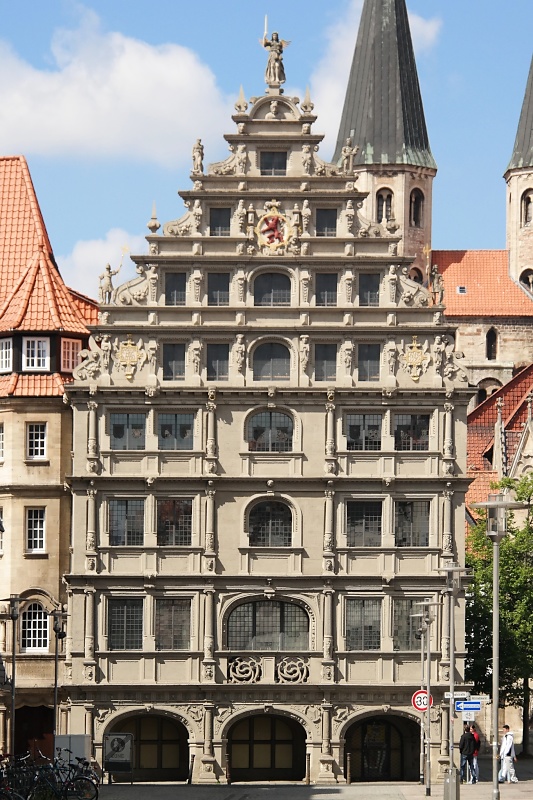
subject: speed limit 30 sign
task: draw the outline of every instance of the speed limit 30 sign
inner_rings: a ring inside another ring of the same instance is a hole
[[[427,698],[428,696],[426,690],[418,690],[413,694],[412,699],[412,705],[416,710],[421,711],[426,711],[428,703],[427,702]],[[430,696],[430,707],[434,706],[433,705],[433,698],[434,697]]]

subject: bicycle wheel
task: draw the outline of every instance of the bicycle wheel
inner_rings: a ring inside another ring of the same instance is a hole
[[[92,781],[85,777],[79,777],[74,779],[68,792],[80,800],[95,800],[98,796],[98,788]]]
[[[31,791],[28,796],[28,800],[56,800],[57,796],[58,796],[54,790],[51,786],[43,782],[44,783],[37,784]]]

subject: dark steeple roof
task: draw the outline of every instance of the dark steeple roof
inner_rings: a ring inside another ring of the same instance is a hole
[[[350,136],[359,149],[354,164],[401,164],[437,168],[430,149],[409,26],[405,0],[365,0],[333,161],[337,162],[346,139]]]
[[[528,80],[524,99],[517,133],[512,156],[507,169],[521,168],[523,167],[527,168],[533,166],[533,58],[532,58]]]

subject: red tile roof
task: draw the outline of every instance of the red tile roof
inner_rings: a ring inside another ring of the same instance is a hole
[[[444,279],[445,290],[444,301],[447,315],[452,317],[473,316],[505,317],[512,316],[533,316],[533,302],[524,290],[509,275],[509,258],[507,250],[461,250],[455,251],[433,250],[431,262],[437,264]],[[458,287],[465,287],[466,293],[458,293]]]
[[[20,374],[14,373],[6,376],[0,376],[0,397],[18,397],[23,396],[30,397],[40,397],[63,396],[65,390],[64,384],[72,380],[71,376],[62,376],[58,373],[41,375],[31,374]]]

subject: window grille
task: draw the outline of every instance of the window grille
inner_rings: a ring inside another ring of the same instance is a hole
[[[395,449],[399,451],[427,451],[429,448],[429,428],[430,416],[425,414],[424,415],[414,414],[403,414],[395,416],[394,433],[395,445]]]
[[[141,650],[143,645],[143,599],[131,598],[108,598],[108,644],[109,650]]]
[[[126,498],[122,499],[110,499],[108,507],[109,515],[109,540],[111,546],[142,546],[144,542],[144,499],[137,499]]]
[[[0,372],[4,373],[12,371],[12,338],[6,338],[4,339],[0,339]]]
[[[184,306],[186,302],[186,273],[166,273],[165,278],[165,305],[170,306]]]
[[[288,348],[282,344],[272,343],[267,343],[257,347],[254,353],[253,362],[253,368],[254,380],[262,381],[271,380],[288,380],[290,377],[290,356]]]
[[[49,615],[39,603],[31,603],[21,616],[21,649],[26,652],[33,651],[48,651],[48,639]]]
[[[358,377],[359,381],[378,381],[380,370],[380,344],[359,344],[358,349]]]
[[[419,613],[420,609],[416,604],[420,602],[420,598],[411,599],[393,598],[393,646],[394,650],[408,650],[406,651],[420,650],[420,635],[418,631],[420,627],[420,618],[412,615]]]
[[[217,306],[225,306],[229,305],[229,289],[230,277],[229,273],[208,273],[207,277],[208,297],[208,305]]]
[[[298,605],[270,600],[241,604],[231,613],[228,622],[228,650],[272,651],[276,650],[285,651],[289,650],[298,651],[307,650],[309,646],[309,619],[305,610]]]
[[[274,151],[272,152],[264,151],[260,153],[260,171],[262,176],[285,176],[287,169],[287,152]]]
[[[27,441],[27,459],[44,459],[46,456],[46,423],[28,423],[26,427]]]
[[[328,306],[333,307],[337,305],[337,301],[338,277],[336,273],[317,273],[315,281],[316,296],[315,294],[316,305],[321,307]]]
[[[280,412],[273,412],[265,411],[252,416],[248,423],[248,451],[265,452],[288,452],[292,450],[293,422],[290,416]]]
[[[159,414],[158,419],[158,445],[161,450],[193,450],[194,414],[185,414]]]
[[[26,508],[26,549],[31,552],[40,551],[44,551],[45,547],[45,508]]]
[[[337,209],[316,209],[316,236],[323,237],[332,237],[336,236],[337,222]]]
[[[346,598],[346,649],[354,651],[380,650],[381,646],[381,599],[372,599]]]
[[[289,306],[291,301],[291,284],[290,279],[287,275],[279,273],[267,273],[257,276],[254,282],[254,306],[272,307]]]
[[[349,547],[381,547],[382,523],[382,501],[347,501],[347,543]]]
[[[207,380],[227,380],[229,373],[229,344],[207,344]]]
[[[157,500],[157,542],[158,546],[191,546],[192,540],[192,498],[166,498]]]
[[[380,278],[379,274],[371,273],[362,273],[359,277],[359,305],[362,307],[375,307],[379,306],[379,300]]]
[[[430,501],[396,501],[395,506],[395,544],[399,547],[427,547],[429,544],[429,525],[430,505]]]
[[[114,450],[145,450],[145,442],[146,414],[113,413],[110,415],[111,437],[111,448]]]
[[[185,650],[190,648],[190,629],[191,603],[190,599],[166,598],[156,600],[155,615],[155,637],[157,650]]]
[[[369,451],[377,451],[381,450],[382,415],[376,414],[347,414],[346,419],[347,450]]]
[[[286,504],[278,502],[262,502],[253,507],[249,515],[249,544],[253,547],[290,547],[292,542],[292,511]]]
[[[337,356],[337,346],[334,344],[315,344],[315,381],[334,381],[336,378]]]

